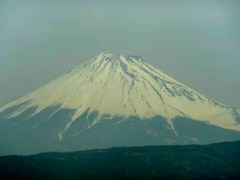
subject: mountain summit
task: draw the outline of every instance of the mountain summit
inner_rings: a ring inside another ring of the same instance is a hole
[[[21,98],[8,104],[0,109],[0,142],[6,143],[5,147],[11,152],[18,152],[25,153],[59,150],[74,150],[118,146],[146,145],[163,144],[184,144],[217,142],[225,140],[233,140],[240,139],[240,133],[239,116],[236,111],[201,94],[175,80],[166,74],[150,65],[148,62],[139,56],[116,56],[111,53],[103,52],[89,61],[83,64],[57,79]],[[31,150],[31,145],[27,143],[39,144]],[[20,143],[19,147],[15,145]]]

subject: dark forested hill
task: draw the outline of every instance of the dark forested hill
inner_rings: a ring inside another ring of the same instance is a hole
[[[119,148],[115,148],[100,150],[94,150],[66,153],[45,153],[37,155],[27,156],[10,156],[0,157],[0,179],[80,179],[119,178],[155,178],[202,179],[203,177],[213,179],[240,179],[240,142],[227,142],[229,143],[224,143],[202,146],[197,145],[185,146],[162,146]]]

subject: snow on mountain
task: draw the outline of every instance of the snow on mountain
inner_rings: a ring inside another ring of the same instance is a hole
[[[166,74],[150,65],[147,61],[140,57],[134,56],[123,56],[125,55],[116,56],[110,53],[105,52],[93,58],[88,62],[79,66],[68,73],[27,95],[15,101],[8,104],[0,109],[0,112],[23,103],[25,104],[16,109],[13,113],[9,114],[7,118],[13,118],[18,116],[32,107],[36,107],[36,110],[31,114],[34,116],[46,108],[59,105],[59,109],[71,109],[75,110],[65,127],[59,134],[60,140],[64,134],[76,119],[89,109],[88,113],[94,112],[98,112],[98,116],[94,120],[89,126],[90,128],[99,123],[104,115],[129,117],[134,116],[143,120],[147,120],[159,115],[165,117],[173,129],[172,120],[178,116],[191,118],[199,121],[203,121],[216,126],[228,129],[240,131],[240,126],[233,115],[232,109],[205,96],[195,91],[170,77]]]

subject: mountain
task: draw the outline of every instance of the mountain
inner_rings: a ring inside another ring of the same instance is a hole
[[[239,107],[236,111],[240,117],[240,109]]]
[[[47,153],[30,156],[10,156],[0,157],[0,179],[240,179],[240,156],[239,152],[240,146],[240,141],[236,142],[224,143],[201,146],[197,145],[183,146],[156,146],[142,147],[114,148],[102,150],[101,149],[88,151],[84,151],[69,153]]]
[[[1,147],[0,154],[26,154],[50,151],[70,151],[82,149],[103,148],[117,146],[133,146],[148,145],[171,144],[200,144],[236,140],[240,140],[240,119],[237,110],[232,109],[199,93],[175,80],[166,74],[150,65],[147,61],[138,56],[116,56],[108,52],[104,52],[55,80],[25,96],[8,104],[0,109],[0,145]]]

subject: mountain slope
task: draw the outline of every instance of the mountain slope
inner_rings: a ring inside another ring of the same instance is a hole
[[[20,99],[8,104],[0,109],[0,125],[2,122],[2,136],[6,138],[2,140],[5,144],[19,142],[20,136],[26,144],[26,132],[38,137],[36,143],[52,136],[52,140],[57,143],[55,146],[57,150],[59,146],[64,139],[69,142],[73,139],[82,139],[78,148],[91,148],[92,145],[83,146],[85,140],[94,139],[94,133],[96,137],[105,137],[114,128],[112,143],[106,143],[107,148],[112,145],[131,145],[131,143],[117,141],[118,137],[129,135],[129,140],[138,134],[142,134],[144,141],[138,144],[134,141],[133,145],[146,144],[179,143],[205,143],[216,142],[226,140],[235,140],[240,139],[239,133],[240,129],[239,120],[239,115],[232,109],[224,105],[204,96],[175,80],[166,74],[153,67],[140,57],[134,56],[127,56],[122,55],[118,56],[105,52],[97,56],[86,63]],[[182,128],[181,124],[188,122],[185,129],[197,123],[212,127],[212,132],[219,128],[222,133],[213,141],[206,140],[200,141],[201,134],[193,137],[180,134],[177,129]],[[10,131],[24,133],[19,135],[8,135]],[[225,132],[233,134],[232,138],[226,138]],[[53,132],[48,132],[48,136],[41,135],[48,129]],[[102,143],[95,147],[105,147]],[[158,130],[153,126],[157,123]],[[152,140],[157,137],[159,140]],[[80,140],[76,140],[72,145]],[[131,124],[134,124],[131,130]],[[130,129],[127,132],[126,127]],[[119,131],[118,135],[114,134]]]
[[[163,179],[240,179],[240,156],[239,152],[240,146],[240,142],[232,142],[202,146],[157,146],[143,147],[121,148],[114,148],[102,150],[95,150],[70,153],[48,153],[25,157],[23,156],[12,156],[0,157],[0,179],[100,179],[110,179],[114,178],[129,179],[154,179],[158,178]]]

